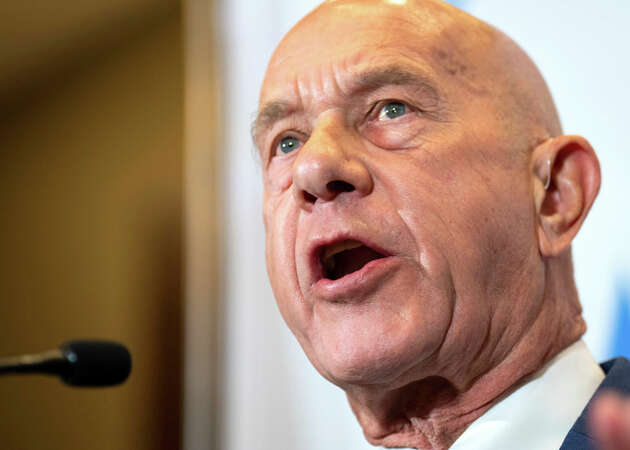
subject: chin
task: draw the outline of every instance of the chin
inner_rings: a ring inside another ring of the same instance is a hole
[[[330,381],[339,387],[346,388],[350,386],[389,385],[395,382],[404,372],[403,366],[395,362],[384,360],[364,359],[360,361],[352,361],[351,363],[337,364],[334,362],[328,365],[325,377]]]
[[[360,338],[343,341],[333,340],[326,342],[317,342],[315,360],[312,359],[317,369],[330,381],[343,388],[352,385],[395,385],[408,375],[412,368],[422,366],[422,362],[434,352],[426,345],[427,341],[415,340],[416,336],[406,336],[408,339],[394,339],[399,336],[387,336],[373,339]]]

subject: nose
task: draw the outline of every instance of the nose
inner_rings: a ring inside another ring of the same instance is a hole
[[[332,201],[342,194],[354,192],[361,196],[369,195],[373,188],[373,179],[368,169],[359,157],[360,143],[357,136],[332,120],[318,124],[308,140],[300,150],[293,168],[293,191],[300,206],[306,209],[311,208],[317,201],[326,202]]]

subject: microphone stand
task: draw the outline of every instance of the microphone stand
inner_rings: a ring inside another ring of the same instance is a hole
[[[42,373],[56,375],[65,372],[67,362],[61,349],[56,349],[41,353],[0,358],[0,374],[21,373],[19,374],[36,373]]]

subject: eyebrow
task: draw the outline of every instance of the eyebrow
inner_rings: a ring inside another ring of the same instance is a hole
[[[370,69],[353,74],[349,82],[349,95],[373,91],[385,86],[400,85],[410,85],[422,92],[424,96],[429,98],[434,106],[439,104],[441,97],[431,81],[424,75],[399,65],[392,65],[383,67]],[[264,104],[259,110],[251,126],[251,134],[255,145],[261,136],[278,121],[287,117],[296,111],[297,107],[284,100],[275,100]]]
[[[251,133],[254,144],[257,144],[259,137],[265,132],[276,122],[290,115],[295,109],[288,101],[275,100],[265,104],[258,112],[255,119],[251,125]]]

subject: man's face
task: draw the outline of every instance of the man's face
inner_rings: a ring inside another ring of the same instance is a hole
[[[484,52],[492,50],[459,43],[457,25],[435,13],[377,1],[356,3],[339,2],[326,6],[303,22],[281,43],[270,64],[261,94],[261,113],[256,132],[263,165],[267,268],[280,311],[312,363],[325,377],[341,386],[384,384],[401,385],[419,377],[438,375],[464,382],[484,370],[474,358],[491,346],[499,354],[523,328],[538,306],[520,299],[531,298],[531,278],[538,274],[529,160],[516,150],[494,91],[492,75],[484,71]]]

